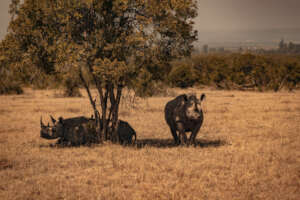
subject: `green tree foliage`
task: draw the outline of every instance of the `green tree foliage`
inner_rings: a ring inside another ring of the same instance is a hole
[[[196,40],[197,32],[193,30],[193,19],[197,14],[197,0],[165,0],[157,1],[135,0],[25,0],[21,2],[17,0],[13,0],[10,7],[12,18],[9,29],[9,33],[16,43],[13,48],[20,53],[14,57],[21,66],[32,65],[48,74],[56,72],[78,74],[89,95],[90,101],[96,116],[99,112],[89,90],[91,83],[87,80],[92,80],[98,91],[101,109],[100,116],[103,122],[101,134],[105,138],[116,138],[116,129],[120,99],[122,94],[122,89],[126,86],[134,88],[137,80],[144,76],[149,76],[153,79],[160,80],[170,69],[170,60],[190,55],[192,48],[192,43]]]

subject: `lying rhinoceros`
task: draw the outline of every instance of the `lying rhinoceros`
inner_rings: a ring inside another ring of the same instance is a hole
[[[47,126],[43,124],[42,119],[42,117],[40,122],[41,126],[40,136],[43,138],[48,139],[55,139],[59,138],[58,143],[69,143],[72,145],[78,145],[85,144],[96,143],[100,141],[96,131],[96,125],[95,120],[91,118],[87,118],[83,116],[71,118],[64,119],[61,117],[57,120],[55,120],[51,115],[52,124],[50,127],[49,122]]]
[[[136,141],[136,133],[134,129],[132,128],[128,122],[121,120],[119,120],[118,127],[117,126],[117,131],[119,139],[119,142],[122,144],[134,144]],[[133,139],[134,136],[134,141]]]
[[[40,137],[47,139],[55,139],[59,138],[58,143],[62,143],[66,144],[70,143],[72,145],[77,145],[95,143],[100,143],[100,138],[97,129],[96,124],[96,120],[93,118],[87,118],[83,116],[65,119],[61,117],[57,120],[50,116],[53,125],[44,125],[41,118],[40,122],[41,126]],[[130,144],[136,141],[136,133],[132,127],[125,121],[119,120],[117,132],[119,137],[120,144]],[[102,122],[100,119],[100,125]],[[132,140],[134,135],[134,141]]]

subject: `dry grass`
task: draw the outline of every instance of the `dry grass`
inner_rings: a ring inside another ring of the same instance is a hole
[[[61,148],[50,146],[56,141],[49,141],[39,138],[39,119],[41,115],[48,121],[48,115],[68,117],[82,115],[90,116],[91,112],[89,103],[87,98],[55,98],[55,91],[48,90],[38,91],[27,89],[24,95],[18,96],[0,96],[0,199],[186,199],[300,199],[300,92],[290,93],[283,92],[277,93],[263,93],[228,91],[217,91],[192,89],[188,92],[206,93],[207,97],[204,107],[205,111],[205,119],[204,124],[198,135],[198,145],[194,147],[174,147],[169,130],[164,120],[163,105],[173,97],[156,97],[143,100],[137,99],[135,107],[122,106],[120,113],[121,119],[128,121],[135,129],[138,135],[138,145],[134,147],[123,147],[118,145],[106,144],[90,147],[68,148]],[[186,91],[175,90],[177,95]]]

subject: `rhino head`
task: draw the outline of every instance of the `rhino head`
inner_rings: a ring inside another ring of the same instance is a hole
[[[42,118],[41,116],[40,120],[40,124],[41,128],[40,133],[40,137],[41,137],[45,139],[55,139],[63,136],[63,119],[61,116],[58,121],[56,120],[50,115],[50,118],[52,122],[52,125],[50,125],[49,122],[47,126],[43,123]]]
[[[203,116],[202,110],[201,103],[205,98],[205,94],[202,94],[199,100],[196,96],[197,95],[191,94],[193,95],[188,95],[186,99],[185,100],[185,108],[186,116],[188,119],[197,120],[203,117],[202,114]]]

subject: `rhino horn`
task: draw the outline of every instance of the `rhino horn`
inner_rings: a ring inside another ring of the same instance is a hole
[[[56,121],[52,115],[50,115],[50,117],[52,121],[53,125],[54,123],[55,125]]]
[[[200,98],[201,102],[202,101],[206,98],[206,95],[203,93]]]
[[[44,123],[42,121],[42,115],[40,118],[40,122],[41,128],[45,127]]]

